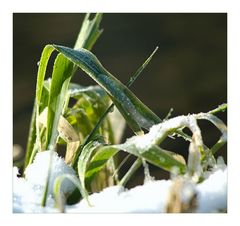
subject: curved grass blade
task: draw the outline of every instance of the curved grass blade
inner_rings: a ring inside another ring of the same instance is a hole
[[[43,94],[44,79],[49,59],[54,49],[51,45],[46,45],[44,48],[40,58],[38,72],[37,77],[36,92],[36,96],[35,98],[33,111],[31,121],[28,138],[27,148],[26,155],[25,164],[24,168],[25,168],[31,163],[30,160],[34,146],[38,146],[36,147],[39,151],[41,149],[40,132],[39,126],[39,122],[38,117],[39,119],[40,110],[45,107],[43,103],[41,101]]]
[[[210,121],[214,126],[220,130],[222,134],[219,140],[214,144],[210,150],[213,155],[227,142],[227,128],[223,121],[219,119],[219,118],[214,115],[212,115],[218,112],[226,109],[226,104],[222,104],[224,105],[219,106],[219,108],[212,111],[210,112],[212,113],[201,113],[196,115],[197,119],[202,119]]]
[[[64,205],[63,200],[63,194],[61,192],[61,185],[63,181],[67,179],[69,180],[77,187],[81,194],[83,198],[85,198],[89,206],[91,206],[90,201],[89,203],[88,195],[86,191],[82,186],[80,182],[77,177],[68,174],[64,174],[58,177],[57,177],[54,183],[54,187],[53,192],[57,205],[60,210],[63,210],[64,207],[62,206]]]
[[[92,140],[94,141],[90,141],[87,145],[85,145],[79,157],[78,164],[78,175],[80,180],[81,186],[82,184],[82,189],[84,189],[87,194],[87,192],[85,186],[85,174],[88,164],[89,163],[92,156],[92,155],[96,149],[100,145],[102,144],[95,140]]]
[[[112,75],[104,68],[98,60],[92,53],[85,49],[76,50],[66,47],[55,45],[53,45],[55,49],[62,53],[67,58],[78,66],[84,71],[102,87],[109,95],[113,102],[124,117],[127,122],[134,132],[138,133],[141,132],[141,128],[149,129],[153,125],[158,123],[161,121],[157,115],[156,115],[137,98],[130,90]]]

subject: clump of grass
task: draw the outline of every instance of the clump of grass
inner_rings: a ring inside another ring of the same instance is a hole
[[[64,145],[66,150],[65,161],[77,172],[78,178],[64,174],[56,180],[54,191],[59,208],[64,209],[62,200],[61,183],[66,178],[72,181],[80,191],[82,197],[87,199],[89,193],[101,190],[105,187],[116,184],[125,185],[137,169],[143,164],[146,169],[148,164],[152,164],[167,171],[176,173],[189,178],[197,183],[203,180],[204,171],[208,170],[216,161],[214,155],[227,141],[227,129],[225,125],[215,114],[228,108],[226,104],[206,113],[195,114],[170,118],[171,111],[163,121],[131,92],[130,87],[150,61],[157,49],[157,47],[124,86],[116,77],[106,70],[91,50],[103,31],[99,28],[102,17],[101,13],[96,15],[92,20],[88,13],[84,20],[74,48],[49,44],[43,50],[39,64],[36,91],[36,96],[30,129],[25,162],[25,168],[32,163],[36,153],[46,150],[57,151],[59,145]],[[178,153],[161,148],[161,144],[168,136],[172,138],[179,136],[190,142],[188,162]],[[211,147],[206,146],[202,138],[201,131],[197,123],[198,120],[207,120],[214,124],[222,134],[216,144]],[[118,154],[121,150],[138,157],[126,174],[120,179],[117,172],[123,163],[118,162]],[[97,86],[84,87],[78,84],[71,83],[71,79],[78,68],[82,70],[96,82]],[[54,64],[51,79],[45,80],[45,74],[49,59],[54,50],[58,52]],[[135,135],[119,145],[122,132],[116,128],[124,128],[126,122]],[[48,187],[48,179],[41,205],[45,207]],[[187,127],[191,130],[192,136],[187,135],[182,130]],[[68,104],[70,100],[74,101],[73,107]],[[143,129],[150,131],[144,135]]]

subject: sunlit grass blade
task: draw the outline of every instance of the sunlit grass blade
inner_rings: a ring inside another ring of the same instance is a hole
[[[104,68],[98,60],[92,53],[85,49],[76,50],[66,47],[55,45],[53,45],[57,50],[78,66],[83,70],[93,79],[107,92],[111,98],[113,102],[124,117],[127,122],[134,132],[138,133],[141,132],[141,128],[149,129],[153,125],[161,121],[157,115],[156,115],[137,98],[130,90],[112,75]]]
[[[46,146],[49,150],[53,150],[55,147],[58,135],[58,134],[57,130],[60,117],[62,113],[65,102],[65,98],[67,94],[68,90],[68,86],[72,75],[73,65],[73,64],[66,59],[63,55],[59,54],[58,55],[55,61],[52,76],[52,78],[50,90],[48,107],[47,126],[46,142]]]
[[[51,45],[46,45],[42,52],[41,57],[39,63],[38,74],[37,74],[36,95],[34,105],[29,132],[28,139],[26,155],[25,163],[25,167],[26,169],[27,165],[31,163],[30,160],[35,145],[36,149],[40,150],[41,148],[40,133],[39,124],[39,120],[38,120],[40,112],[40,109],[45,107],[41,101],[43,94],[44,79],[49,59],[54,49]]]

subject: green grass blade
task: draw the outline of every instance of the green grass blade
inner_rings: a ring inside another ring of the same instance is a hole
[[[100,23],[102,19],[102,14],[98,12],[92,20],[89,19],[90,15],[89,13],[86,15],[80,30],[79,35],[75,44],[75,49],[84,48],[91,50],[93,46],[102,33],[103,32],[102,28],[101,30],[99,29]]]
[[[42,93],[44,85],[44,81],[46,70],[48,63],[50,57],[54,49],[53,48],[51,45],[46,45],[42,53],[41,58],[39,64],[37,79],[36,94],[36,142],[39,150],[40,148],[41,150],[40,130],[39,127],[39,118],[41,102]]]
[[[108,93],[110,97],[129,125],[135,133],[141,132],[141,128],[149,129],[153,125],[161,121],[157,115],[156,115],[137,98],[130,90],[112,75],[105,69],[94,55],[89,51],[84,49],[76,50],[66,47],[54,45],[55,48],[89,75],[93,79]]]
[[[127,87],[130,87],[135,81],[146,67],[149,63],[154,55],[158,49],[158,47],[156,47],[154,51],[151,54],[145,61],[138,69],[133,76],[132,76],[127,84]]]
[[[96,152],[91,159],[91,161],[90,161],[86,171],[85,174],[85,180],[86,188],[89,189],[92,180],[93,180],[97,173],[99,173],[104,167],[108,160],[118,153],[119,150],[117,148],[113,148],[110,146],[102,146],[97,148]]]
[[[54,64],[51,83],[49,98],[48,107],[47,125],[46,140],[46,146],[49,150],[53,150],[55,147],[57,140],[58,135],[58,131],[57,130],[60,117],[62,113],[65,102],[65,97],[67,96],[68,88],[69,83],[72,75],[73,69],[73,64],[66,59],[62,54],[58,54]]]
[[[186,165],[184,160],[182,156],[162,149],[156,145],[153,145],[147,149],[143,152],[139,152],[138,147],[137,149],[137,144],[131,143],[126,143],[118,145],[114,145],[102,146],[96,150],[96,154],[92,157],[86,172],[85,175],[85,179],[86,187],[88,188],[92,180],[94,179],[95,175],[101,171],[109,159],[115,155],[118,151],[123,150],[138,157],[139,157],[136,164],[134,168],[140,166],[142,161],[141,158],[152,164],[165,170],[170,172],[173,168],[177,168],[178,172],[182,174],[186,172]],[[134,174],[130,169],[129,174],[130,175]],[[127,180],[130,176],[126,176]]]

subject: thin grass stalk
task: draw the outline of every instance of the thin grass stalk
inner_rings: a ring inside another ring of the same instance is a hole
[[[134,173],[135,173],[142,164],[142,160],[141,158],[137,158],[126,174],[124,176],[119,183],[120,186],[125,186],[126,184]]]

